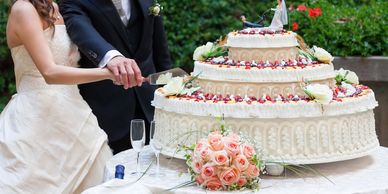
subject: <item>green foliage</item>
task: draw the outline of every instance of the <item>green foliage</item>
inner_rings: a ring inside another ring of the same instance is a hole
[[[316,45],[329,51],[332,55],[339,56],[354,56],[359,55],[363,56],[380,55],[388,56],[388,38],[387,34],[388,8],[388,1],[350,1],[346,4],[342,1],[333,1],[314,1],[303,3],[308,8],[321,8],[323,14],[314,18],[309,16],[308,11],[300,11],[294,10],[289,13],[290,23],[296,22],[300,27],[296,32],[304,37],[305,41],[311,46]],[[301,4],[294,4],[295,8]],[[290,29],[292,29],[290,24]]]
[[[8,50],[6,44],[6,29],[8,10],[9,6],[9,1],[7,0],[2,0],[0,4],[0,61],[5,58],[8,54]]]
[[[297,33],[304,37],[306,41],[309,45],[316,45],[325,49],[335,56],[348,56],[359,55],[363,56],[380,55],[388,55],[387,25],[388,17],[388,1],[380,0],[312,0],[296,1],[288,0],[287,5],[296,7],[301,4],[303,4],[310,8],[318,7],[322,9],[323,15],[314,19],[308,17],[308,12],[301,12],[293,11],[289,12],[289,21],[290,25],[285,28],[292,29],[291,22],[297,22],[300,27]],[[248,0],[243,1],[231,0],[222,0],[218,1],[202,0],[195,1],[165,0],[160,2],[164,8],[163,12],[170,49],[175,66],[183,66],[189,70],[192,68],[193,62],[191,58],[195,48],[209,41],[213,41],[233,30],[241,28],[240,16],[245,15],[248,21],[256,21],[259,15],[266,10],[275,7],[277,1],[271,0],[258,1]],[[267,18],[267,24],[269,23],[273,15],[272,11]]]
[[[276,1],[270,0],[261,0],[263,1],[249,0],[242,1],[234,0],[220,0],[216,1],[206,0],[189,1],[173,0],[158,1],[164,6],[163,12],[166,31],[167,33],[169,46],[175,66],[180,66],[191,67],[193,63],[192,55],[196,47],[204,44],[209,41],[212,42],[231,31],[239,29],[243,26],[239,18],[242,14],[246,16],[248,20],[253,21],[258,20],[258,16],[266,10],[275,7]]]
[[[16,89],[15,90],[14,76],[12,67],[11,62],[9,58],[9,49],[7,48],[6,39],[6,28],[9,5],[10,1],[6,0],[0,2],[0,112],[1,112],[6,104],[9,100],[10,96],[14,93]]]

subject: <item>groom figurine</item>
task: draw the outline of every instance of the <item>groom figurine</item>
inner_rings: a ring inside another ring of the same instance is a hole
[[[153,73],[170,69],[171,62],[162,20],[158,13],[149,11],[159,9],[150,9],[155,7],[154,0],[62,0],[60,6],[61,13],[64,18],[68,33],[71,39],[78,47],[81,53],[81,58],[79,62],[80,67],[85,68],[99,67],[111,70],[116,75],[116,83],[123,86],[115,85],[109,80],[88,84],[79,85],[80,93],[90,106],[97,118],[100,126],[108,134],[109,143],[115,154],[131,147],[129,133],[131,119],[145,119],[147,135],[149,131],[149,123],[153,118],[154,109],[151,105],[155,87],[148,84],[142,84],[142,77]]]

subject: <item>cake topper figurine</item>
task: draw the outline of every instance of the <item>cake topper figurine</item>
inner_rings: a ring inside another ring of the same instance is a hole
[[[269,28],[276,29],[282,29],[283,27],[283,25],[287,25],[288,23],[287,6],[286,8],[285,0],[278,0],[278,5],[276,9],[271,9],[275,11],[275,13],[270,26],[269,27]]]
[[[240,18],[243,23],[243,28],[263,28],[264,26],[263,22],[264,22],[269,11],[275,11],[275,13],[270,26],[269,27],[269,28],[277,30],[278,29],[282,29],[283,25],[287,25],[288,23],[287,7],[286,6],[285,0],[278,0],[278,4],[276,8],[270,9],[264,12],[257,22],[252,22],[246,21],[246,18],[243,14]]]

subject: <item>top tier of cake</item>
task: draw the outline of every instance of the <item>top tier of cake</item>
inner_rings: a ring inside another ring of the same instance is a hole
[[[282,30],[275,31],[268,28],[248,28],[243,30],[229,33],[228,35],[227,42],[225,46],[229,47],[229,58],[238,61],[267,61],[272,62],[286,60],[293,60],[297,59],[298,53],[298,48],[297,50],[298,43],[296,37],[296,33],[290,31]]]
[[[295,47],[299,45],[296,38],[296,33],[289,31],[284,30],[276,31],[271,30],[267,28],[248,28],[240,31],[230,32],[228,35],[226,46],[233,48],[274,48]]]

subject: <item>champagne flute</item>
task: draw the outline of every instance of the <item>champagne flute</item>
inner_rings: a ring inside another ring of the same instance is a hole
[[[165,176],[165,174],[160,172],[160,158],[159,156],[163,146],[162,145],[160,141],[155,138],[156,128],[156,123],[155,121],[151,121],[150,126],[150,145],[152,149],[155,154],[157,161],[156,172],[150,174],[150,176],[159,177]]]
[[[140,170],[139,159],[140,153],[143,149],[145,144],[145,125],[144,120],[140,119],[133,119],[135,120],[131,120],[130,129],[130,136],[131,144],[133,148],[137,153],[137,158],[136,162],[137,162],[136,168],[136,172],[133,172],[130,174],[139,176],[141,175]]]

